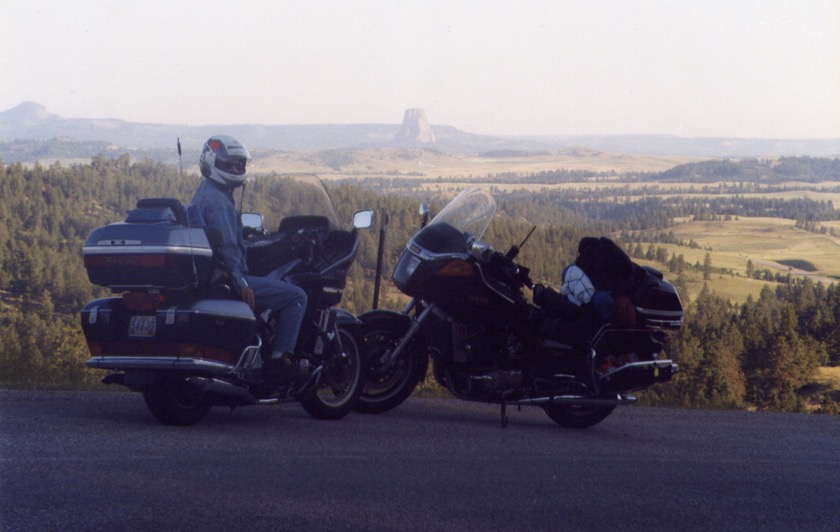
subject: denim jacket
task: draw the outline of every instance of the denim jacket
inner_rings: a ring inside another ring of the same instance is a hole
[[[216,228],[221,232],[223,239],[221,251],[222,259],[225,269],[234,281],[239,292],[248,286],[245,277],[248,273],[245,248],[243,244],[241,220],[233,198],[232,189],[225,188],[208,179],[204,179],[195,192],[192,202],[206,225]]]

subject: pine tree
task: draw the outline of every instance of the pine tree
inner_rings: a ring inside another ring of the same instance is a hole
[[[704,281],[709,281],[712,277],[712,262],[710,253],[707,252],[704,257],[704,260],[702,268],[703,277]]]

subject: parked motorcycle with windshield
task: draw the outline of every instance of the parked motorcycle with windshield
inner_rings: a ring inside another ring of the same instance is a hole
[[[349,268],[355,259],[359,244],[358,229],[371,226],[372,211],[356,212],[351,230],[343,229],[323,183],[314,175],[299,174],[279,176],[272,192],[293,199],[294,211],[286,213],[275,232],[266,231],[261,214],[247,213],[242,215],[250,274],[284,279],[303,288],[309,299],[295,354],[309,359],[312,370],[308,380],[277,385],[265,382],[260,374],[264,358],[270,357],[275,317],[268,308],[255,311],[233,295],[218,257],[219,236],[210,228],[196,225],[190,209],[174,198],[141,199],[124,221],[97,228],[90,235],[83,248],[84,264],[92,283],[112,289],[114,296],[91,301],[82,312],[82,325],[91,356],[85,365],[110,371],[102,382],[122,385],[141,393],[149,410],[160,422],[170,425],[191,425],[203,419],[212,406],[243,406],[299,402],[311,416],[321,419],[338,419],[350,412],[362,389],[362,355],[355,339],[360,320],[339,307]]]
[[[395,266],[392,279],[397,288],[412,299],[402,312],[377,309],[359,316],[365,326],[359,342],[367,357],[366,381],[356,410],[367,413],[380,413],[398,407],[424,379],[430,360],[435,381],[459,399],[500,404],[502,425],[507,423],[506,406],[534,406],[543,408],[551,419],[563,427],[586,428],[603,421],[617,406],[637,402],[633,393],[671,379],[679,366],[661,355],[669,333],[681,327],[682,307],[674,287],[655,269],[637,267],[638,286],[633,294],[632,323],[600,318],[584,306],[577,320],[563,323],[525,297],[524,288],[535,288],[528,268],[515,262],[521,245],[502,253],[480,240],[495,213],[495,199],[483,189],[471,187],[462,191],[412,237]]]

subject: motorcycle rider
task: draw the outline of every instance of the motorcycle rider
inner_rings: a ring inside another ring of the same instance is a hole
[[[306,380],[308,361],[294,362],[292,358],[307,303],[307,296],[300,287],[284,281],[248,275],[241,220],[233,198],[234,189],[244,184],[246,167],[251,157],[246,147],[232,136],[216,135],[208,139],[203,146],[199,160],[201,173],[205,178],[196,190],[192,202],[199,212],[204,224],[217,229],[222,234],[221,257],[225,269],[232,281],[233,289],[240,298],[256,311],[268,309],[279,312],[271,357],[263,363],[263,377],[271,384]]]

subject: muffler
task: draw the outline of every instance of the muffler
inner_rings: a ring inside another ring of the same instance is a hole
[[[539,405],[558,404],[584,406],[604,406],[604,407],[635,404],[638,400],[637,396],[619,394],[612,398],[604,398],[600,397],[596,398],[587,396],[575,395],[562,395],[522,399],[508,402],[508,404],[519,405]]]
[[[190,377],[185,380],[188,384],[196,387],[205,393],[235,397],[244,397],[250,394],[250,389],[225,381],[203,377]]]

